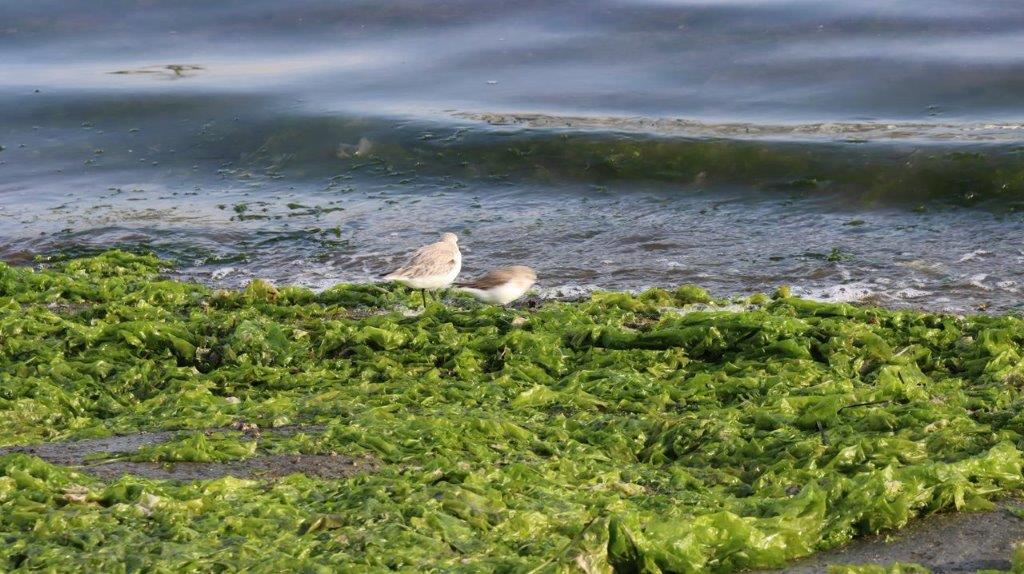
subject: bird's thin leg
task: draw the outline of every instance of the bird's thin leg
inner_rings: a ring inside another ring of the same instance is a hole
[[[426,306],[426,291],[425,289],[421,289],[421,296],[424,309]]]

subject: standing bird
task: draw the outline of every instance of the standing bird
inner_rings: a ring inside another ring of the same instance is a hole
[[[461,270],[462,258],[457,243],[459,238],[453,233],[443,233],[439,242],[421,247],[414,253],[406,265],[386,275],[383,279],[400,282],[410,288],[420,290],[424,307],[426,306],[426,290],[434,290],[446,288],[455,280]]]
[[[529,267],[523,266],[510,266],[492,270],[472,281],[457,283],[457,287],[484,302],[504,305],[519,298],[535,284],[537,277],[535,271]]]

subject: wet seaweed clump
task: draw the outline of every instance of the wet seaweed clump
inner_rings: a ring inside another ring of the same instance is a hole
[[[63,466],[22,451],[0,456],[0,570],[97,571],[207,571],[724,572],[779,565],[867,534],[900,528],[914,517],[940,511],[990,508],[992,498],[1022,486],[1024,321],[1015,317],[962,317],[814,302],[791,297],[786,289],[725,304],[693,286],[640,293],[599,293],[579,302],[548,302],[530,310],[480,306],[462,298],[412,314],[409,295],[392,287],[344,284],[320,293],[256,281],[241,291],[218,291],[165,278],[167,264],[155,258],[114,251],[35,269],[0,265],[0,447],[143,432],[176,431],[179,439],[143,447],[128,459],[155,464],[202,461],[239,465],[262,456],[343,455],[375,460],[373,471],[317,477],[298,473],[270,480],[229,476],[195,481],[92,474],[88,467]],[[302,424],[309,432],[195,434],[231,427],[270,429]]]

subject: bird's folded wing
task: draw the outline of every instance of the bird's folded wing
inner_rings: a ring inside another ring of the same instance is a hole
[[[422,247],[413,254],[408,264],[396,271],[394,275],[415,276],[430,276],[447,274],[455,264],[455,251],[453,246],[443,242],[439,242]]]
[[[460,286],[478,289],[490,289],[506,283],[512,280],[515,275],[513,271],[505,269],[495,269],[469,282],[461,283]]]

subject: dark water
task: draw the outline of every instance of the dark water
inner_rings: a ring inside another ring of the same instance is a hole
[[[1024,275],[1024,9],[1018,1],[856,1],[825,3],[807,0],[354,2],[7,0],[0,10],[0,259],[23,262],[41,254],[81,253],[112,246],[149,249],[178,260],[185,276],[232,286],[255,276],[319,287],[342,281],[370,279],[443,229],[461,234],[467,274],[494,265],[525,263],[537,268],[546,289],[627,288],[697,282],[724,296],[790,284],[811,296],[938,309],[1016,311]]]

